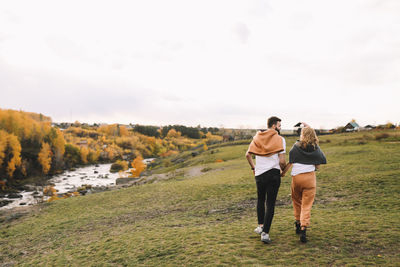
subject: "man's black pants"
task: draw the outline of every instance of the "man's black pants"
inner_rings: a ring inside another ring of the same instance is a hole
[[[277,196],[281,181],[280,170],[276,169],[272,169],[255,177],[257,188],[258,200],[257,204],[257,208],[258,224],[263,224],[263,232],[268,233],[270,229],[274,213],[275,204]],[[267,208],[265,210],[265,203],[267,204]]]

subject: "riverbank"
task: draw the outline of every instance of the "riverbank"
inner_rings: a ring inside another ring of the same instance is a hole
[[[177,169],[164,173],[151,174],[151,172],[145,172],[148,174],[137,178],[123,178],[117,173],[112,173],[106,170],[110,169],[111,164],[96,164],[80,168],[57,175],[47,181],[47,185],[53,185],[56,190],[59,197],[62,197],[64,194],[79,191],[81,196],[96,193],[124,188],[136,185],[140,185],[148,183],[155,183],[171,179],[188,178],[201,175],[209,170],[204,166],[197,166]],[[26,213],[30,207],[42,204],[49,198],[38,192],[43,192],[43,186],[38,186],[28,185],[24,188],[29,188],[33,190],[11,194],[23,196],[19,198],[12,199],[2,197],[2,200],[9,200],[14,202],[0,208],[0,222],[2,217],[7,217],[14,212],[17,213]],[[147,159],[147,163],[153,161]]]
[[[111,188],[116,186],[117,182],[121,175],[117,172],[110,172],[111,163],[106,163],[104,164],[96,164],[75,168],[53,176],[49,178],[42,177],[32,178],[25,181],[25,184],[17,186],[19,188],[10,188],[9,192],[4,192],[0,194],[0,210],[13,209],[22,206],[29,206],[44,202],[50,197],[42,192],[46,186],[51,186],[55,188],[57,196],[61,198],[67,194],[73,194],[75,191],[82,195],[110,190]],[[151,163],[155,158],[149,158],[144,160],[145,164]],[[135,177],[133,180],[137,180]]]

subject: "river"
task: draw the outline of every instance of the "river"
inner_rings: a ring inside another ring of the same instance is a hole
[[[53,176],[48,182],[53,184],[59,195],[69,192],[74,192],[83,185],[90,185],[93,187],[108,187],[116,185],[116,179],[120,177],[119,173],[111,173],[110,170],[111,164],[101,164],[97,165],[91,165],[79,168],[73,171],[67,171],[61,174]],[[42,195],[43,188],[38,186],[37,187],[31,186],[33,190],[27,191],[23,191],[19,193],[23,198],[12,198],[4,197],[1,199],[11,201],[7,206],[0,207],[0,210],[5,209],[10,209],[21,206],[33,205],[42,200]],[[145,159],[144,162],[148,163],[154,159]],[[43,200],[47,200],[46,195]]]

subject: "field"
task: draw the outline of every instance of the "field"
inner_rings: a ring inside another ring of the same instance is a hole
[[[400,133],[393,131],[369,133],[354,133],[322,136],[320,145],[329,162],[317,173],[317,196],[313,207],[307,244],[301,244],[294,232],[294,221],[290,195],[290,176],[283,177],[270,233],[272,244],[263,244],[253,230],[256,226],[256,188],[252,173],[244,156],[248,145],[242,144],[210,147],[198,156],[181,161],[180,169],[174,168],[173,161],[156,172],[170,171],[174,173],[170,179],[122,189],[52,202],[34,209],[28,214],[13,220],[2,220],[0,231],[0,266],[150,266],[203,265],[222,266],[240,265],[263,266],[289,266],[293,265],[314,266],[328,265],[337,266],[354,266],[373,265],[400,266]],[[195,167],[203,170],[195,175],[186,175]],[[293,144],[295,138],[286,138],[288,151]]]

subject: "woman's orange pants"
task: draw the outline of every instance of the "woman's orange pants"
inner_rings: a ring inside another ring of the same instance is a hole
[[[310,172],[306,173],[302,173],[292,177],[291,192],[292,201],[293,201],[294,214],[296,221],[300,221],[301,226],[305,226],[306,227],[310,225],[311,210],[314,200],[316,193],[316,177],[315,172]]]

